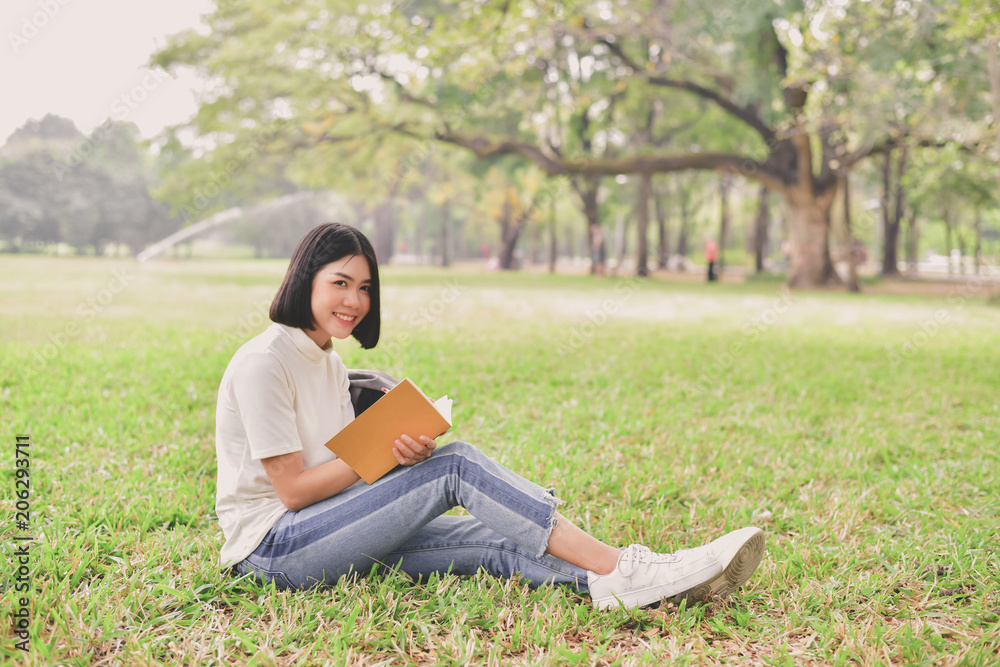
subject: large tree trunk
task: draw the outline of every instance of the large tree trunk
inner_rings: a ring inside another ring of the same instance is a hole
[[[654,197],[655,213],[657,218],[658,230],[657,268],[662,270],[667,268],[670,252],[669,228],[667,224],[666,205],[663,199],[662,195],[654,192]]]
[[[768,238],[768,234],[770,223],[770,208],[768,202],[768,188],[761,186],[759,194],[759,201],[758,214],[755,223],[753,235],[753,249],[755,256],[755,269],[756,273],[761,273],[765,270],[764,262],[767,252]]]
[[[648,277],[649,273],[647,264],[648,254],[649,201],[652,189],[651,182],[651,175],[647,173],[642,173],[640,180],[638,207],[637,251],[636,260],[636,276],[641,277]]]
[[[807,288],[841,284],[841,280],[834,270],[829,251],[830,210],[837,188],[835,184],[819,195],[803,188],[789,189],[787,196],[792,240],[791,249],[791,263],[788,279],[789,286]]]

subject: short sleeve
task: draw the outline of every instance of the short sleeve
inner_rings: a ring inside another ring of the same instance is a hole
[[[245,430],[251,456],[254,460],[302,450],[294,408],[294,387],[288,374],[277,358],[270,354],[261,352],[247,355],[231,377],[231,390],[235,405]]]

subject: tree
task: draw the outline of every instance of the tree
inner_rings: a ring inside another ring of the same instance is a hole
[[[49,153],[71,150],[73,146],[83,140],[84,136],[71,120],[52,114],[48,114],[39,120],[29,120],[8,137],[0,151],[0,158],[7,160],[15,160],[36,152]]]
[[[686,174],[677,174],[673,175],[675,199],[678,205],[679,218],[678,235],[676,247],[676,253],[681,259],[680,270],[686,270],[686,263],[684,259],[690,250],[690,238],[693,228],[695,217],[707,200],[707,193],[705,189],[706,175],[696,171]]]
[[[169,232],[170,222],[164,207],[152,199],[148,189],[154,173],[151,158],[139,147],[137,129],[134,125],[107,121],[85,137],[69,120],[50,115],[39,121],[30,121],[13,134],[2,150],[7,160],[0,168],[0,230],[12,249],[18,249],[22,242],[40,244],[66,242],[82,254],[90,247],[99,255],[114,245],[125,244],[136,254],[150,241]]]
[[[53,193],[48,186],[51,176],[48,170],[48,161],[37,154],[19,162],[0,165],[0,238],[4,239],[12,252],[19,252],[23,244],[39,243],[44,244],[58,242],[59,235],[58,224],[52,215],[51,207],[47,205]]]
[[[962,49],[963,60],[975,62],[985,60],[985,68],[973,66],[966,80],[970,92],[961,101],[963,107],[974,107],[969,101],[989,94],[988,107],[992,113],[992,129],[980,133],[978,151],[994,163],[997,183],[1000,187],[1000,27],[996,19],[1000,9],[1000,3],[995,0],[959,0],[946,8],[951,20],[947,36]],[[978,108],[969,109],[970,116],[982,108],[981,102]],[[982,85],[982,77],[984,70],[986,75],[986,85]],[[974,46],[969,46],[970,40]]]
[[[848,291],[856,293],[861,291],[857,270],[858,249],[854,234],[851,215],[850,182],[850,175],[846,173],[843,177],[842,189],[843,195],[843,206],[842,211],[847,251],[848,270],[847,287]]]
[[[883,216],[883,249],[882,276],[887,277],[898,276],[898,244],[904,205],[904,191],[903,180],[905,172],[908,148],[905,144],[899,147],[894,180],[892,165],[893,149],[886,149],[882,168],[883,186],[881,200]]]
[[[687,169],[710,169],[743,175],[761,181],[788,199],[795,213],[797,250],[793,255],[793,284],[822,284],[834,278],[827,248],[828,212],[836,182],[829,160],[833,159],[834,147],[831,141],[824,142],[825,167],[817,175],[812,172],[812,149],[806,114],[808,87],[803,81],[786,85],[784,100],[785,115],[791,122],[785,127],[768,125],[759,109],[761,104],[738,101],[731,77],[717,77],[718,88],[695,82],[693,69],[686,71],[684,65],[673,67],[669,63],[680,54],[677,49],[654,37],[656,30],[663,32],[676,17],[665,16],[648,7],[627,12],[615,21],[601,21],[593,16],[584,16],[582,29],[576,32],[589,38],[592,44],[591,54],[604,60],[608,69],[618,72],[633,85],[640,81],[649,86],[665,90],[679,90],[707,101],[754,132],[765,151],[764,159],[745,154],[702,151],[678,155],[632,155],[621,159],[575,160],[556,155],[526,141],[442,130],[438,134],[441,139],[466,147],[482,157],[498,153],[516,153],[533,160],[550,174],[599,175],[664,172]],[[783,47],[775,36],[768,48],[778,64],[776,77],[783,80],[789,75]],[[654,53],[663,54],[650,66],[633,56],[636,42],[655,45]],[[768,17],[758,14],[755,18],[761,33],[773,34]],[[869,151],[862,151],[848,159],[860,160]],[[832,126],[823,136],[830,140],[834,135]],[[704,54],[688,54],[692,61]]]
[[[47,245],[61,240],[60,223],[64,221],[57,204],[63,198],[54,175],[55,156],[65,154],[85,138],[70,120],[49,114],[39,120],[30,120],[11,134],[0,151],[0,234],[11,251],[18,252],[23,245]]]
[[[738,24],[751,27],[742,43],[723,40],[718,49],[699,51],[678,49],[651,35],[683,33],[684,17],[688,25],[712,24],[707,12],[683,2],[683,10],[667,18],[644,4],[609,18],[584,14],[581,31],[609,53],[609,67],[623,68],[633,80],[698,96],[743,124],[763,145],[763,157],[752,153],[701,152],[666,156],[635,155],[617,160],[568,160],[526,140],[441,130],[441,139],[461,145],[484,157],[499,153],[516,153],[535,161],[551,174],[614,174],[706,169],[745,175],[783,195],[790,210],[793,242],[789,280],[792,285],[817,285],[838,281],[828,254],[829,215],[840,177],[869,155],[886,151],[899,142],[899,112],[902,108],[905,132],[923,130],[922,98],[908,71],[896,72],[895,63],[908,56],[922,57],[916,45],[931,43],[941,20],[938,6],[887,7],[850,6],[852,11],[809,2],[798,11],[779,13],[765,5],[744,9]],[[734,61],[772,73],[772,83],[750,91],[735,84],[743,73]],[[652,42],[665,57],[651,67],[645,61],[646,45]],[[885,94],[862,100],[852,93],[871,90],[868,84],[875,81]],[[705,53],[734,53],[725,71]],[[948,78],[948,67],[927,70],[931,82]],[[685,65],[698,63],[707,76]],[[878,26],[880,40],[867,39]],[[771,60],[763,68],[762,55]]]
[[[730,174],[723,174],[719,180],[720,210],[720,220],[717,245],[718,247],[718,258],[719,274],[723,272],[725,267],[724,256],[724,251],[728,238],[730,223],[730,215],[729,196],[733,186],[732,177]]]
[[[762,273],[765,269],[765,259],[769,242],[770,210],[768,199],[768,189],[761,185],[758,196],[758,211],[755,219],[752,237],[755,260],[755,273]]]
[[[267,152],[287,155],[331,148],[342,166],[383,147],[389,155],[438,141],[458,146],[485,160],[511,154],[533,163],[550,177],[568,176],[577,188],[588,223],[593,220],[600,179],[606,176],[711,170],[753,179],[781,196],[787,205],[792,238],[790,284],[805,286],[838,282],[829,254],[830,211],[843,175],[868,156],[891,150],[907,135],[918,145],[942,142],[928,131],[928,101],[942,104],[929,90],[947,83],[960,65],[936,57],[946,48],[936,37],[949,20],[940,3],[821,3],[811,0],[731,4],[715,0],[566,3],[547,0],[484,3],[467,0],[355,6],[334,0],[321,6],[306,0],[259,0],[252,4],[224,3],[208,18],[209,32],[178,35],[154,60],[160,65],[194,65],[222,82],[214,97],[202,106],[195,125],[218,145],[212,153],[225,154],[249,131],[284,120],[282,131],[268,142]],[[651,132],[658,136],[663,124],[697,108],[699,117],[674,150],[627,141],[629,128],[642,127],[641,100],[659,100],[666,111]],[[327,170],[327,184],[337,181],[337,173]],[[287,20],[270,22],[262,17],[279,15]]]

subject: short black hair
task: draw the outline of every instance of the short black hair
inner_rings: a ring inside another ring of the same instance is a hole
[[[365,235],[356,228],[340,223],[323,223],[309,230],[296,246],[285,276],[271,304],[269,314],[273,322],[312,331],[316,324],[313,317],[311,303],[313,281],[319,270],[328,264],[348,256],[361,255],[367,259],[371,275],[369,312],[353,330],[352,334],[366,350],[375,347],[380,337],[380,285],[377,259],[372,245]]]

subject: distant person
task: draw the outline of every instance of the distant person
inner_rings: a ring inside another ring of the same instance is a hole
[[[707,266],[707,279],[709,282],[713,282],[717,280],[717,276],[715,272],[715,265],[718,259],[718,248],[716,243],[713,239],[709,238],[706,243],[705,252],[705,258]]]
[[[606,243],[600,226],[595,223],[590,226],[591,236],[591,258],[595,276],[601,277],[605,276],[606,258]]]

